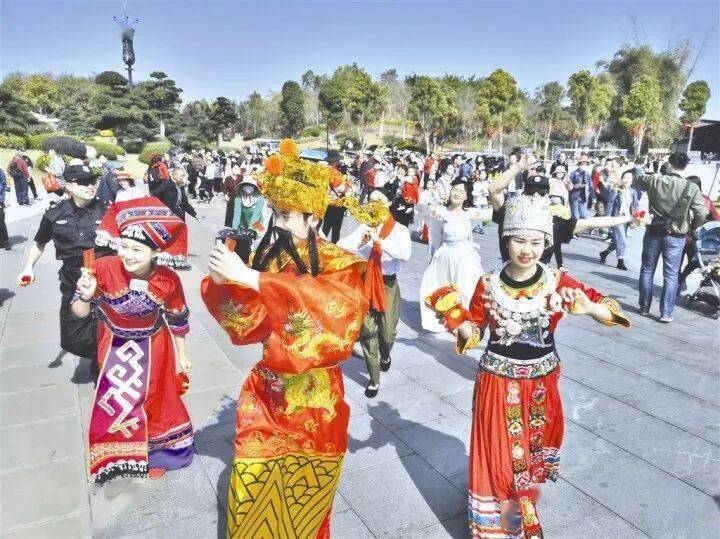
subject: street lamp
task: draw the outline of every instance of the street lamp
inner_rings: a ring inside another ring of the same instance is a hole
[[[133,85],[132,76],[132,67],[135,62],[135,56],[133,44],[135,29],[132,27],[140,21],[137,17],[132,23],[127,15],[126,6],[124,2],[123,9],[124,18],[120,19],[113,17],[114,22],[121,26],[122,31],[121,38],[123,46],[123,62],[125,63],[128,74],[128,84],[131,89]]]

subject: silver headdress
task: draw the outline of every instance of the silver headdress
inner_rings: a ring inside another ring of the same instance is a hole
[[[502,237],[515,236],[534,238],[543,238],[547,246],[551,246],[553,242],[553,222],[547,198],[539,195],[526,195],[522,194],[507,200]]]

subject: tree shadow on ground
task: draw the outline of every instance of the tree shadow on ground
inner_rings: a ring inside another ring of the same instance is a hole
[[[372,417],[370,424],[370,433],[366,440],[359,440],[349,436],[348,452],[354,453],[363,448],[371,448],[377,450],[387,445],[395,445],[395,436],[388,441],[386,436],[379,436],[387,430],[384,421],[392,425],[392,430],[396,432],[411,428],[416,432],[421,431],[419,438],[429,447],[442,447],[446,453],[454,455],[468,463],[468,455],[463,442],[454,437],[401,417],[398,410],[386,402],[381,401],[376,404],[369,406],[368,411]],[[465,537],[465,534],[458,536],[456,531],[449,522],[456,517],[467,512],[467,507],[464,493],[461,497],[462,501],[456,509],[448,510],[447,505],[443,509],[443,501],[438,494],[437,483],[429,479],[425,473],[411,465],[407,458],[401,458],[400,461],[419,492],[449,535],[455,533],[457,537]],[[395,447],[399,450],[405,447]],[[383,417],[382,421],[376,418]]]

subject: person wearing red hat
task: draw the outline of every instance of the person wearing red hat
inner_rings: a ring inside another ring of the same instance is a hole
[[[97,260],[86,259],[72,303],[72,313],[79,318],[87,318],[94,309],[98,319],[98,362],[100,370],[89,426],[89,472],[92,480],[101,483],[117,477],[161,477],[166,471],[188,466],[194,457],[193,431],[188,412],[180,397],[188,389],[191,364],[186,354],[185,337],[189,330],[188,312],[181,280],[174,271],[155,262],[158,253],[168,248],[185,231],[185,223],[154,196],[113,204],[103,219],[98,231],[114,239],[119,254]]]

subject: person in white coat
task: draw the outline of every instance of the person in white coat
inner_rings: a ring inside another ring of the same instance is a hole
[[[350,208],[351,214],[362,223],[353,233],[338,242],[338,246],[356,253],[368,260],[368,265],[365,276],[366,295],[370,301],[370,308],[364,320],[359,338],[370,379],[364,394],[369,398],[375,397],[378,392],[380,380],[380,371],[387,372],[391,365],[390,355],[397,333],[401,297],[397,276],[403,263],[410,259],[412,245],[409,231],[407,227],[395,221],[389,209],[391,202],[387,193],[379,188],[370,192],[369,203],[358,210]]]

